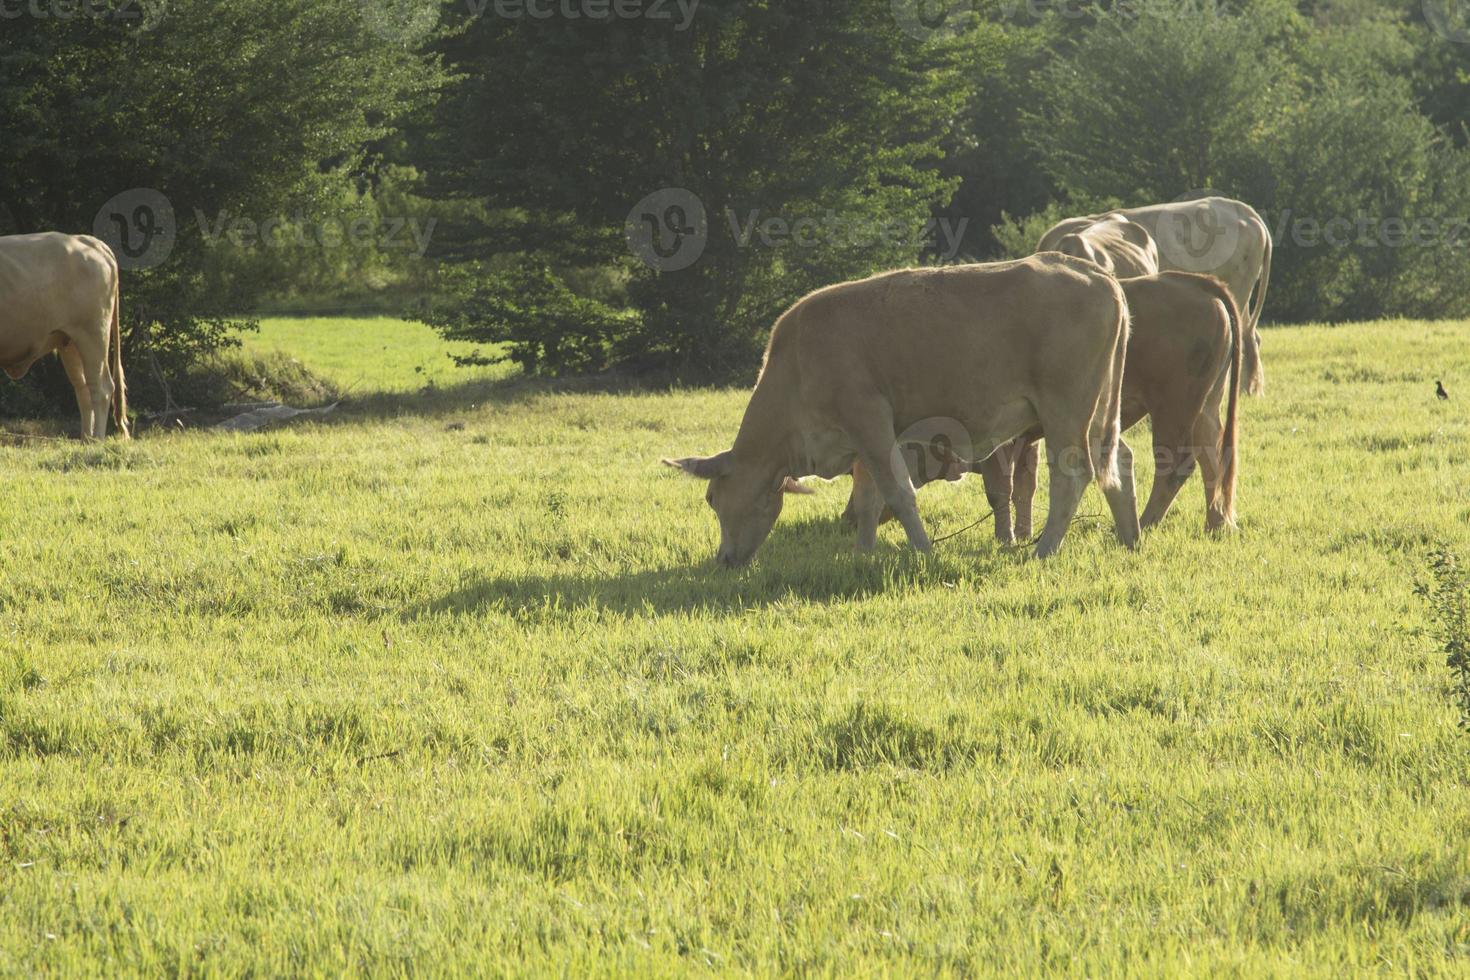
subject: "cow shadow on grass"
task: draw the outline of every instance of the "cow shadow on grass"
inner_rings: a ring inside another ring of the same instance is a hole
[[[593,570],[534,575],[487,576],[469,582],[442,597],[404,612],[407,620],[443,614],[458,615],[505,614],[528,619],[553,618],[589,608],[633,616],[676,612],[727,613],[799,602],[825,603],[858,600],[911,587],[927,587],[961,578],[986,578],[1026,559],[1027,549],[999,548],[987,534],[974,533],[942,544],[931,557],[919,555],[904,544],[882,539],[872,554],[854,554],[852,530],[836,517],[779,524],[748,569],[728,570],[716,567],[712,556],[694,563],[610,574]]]

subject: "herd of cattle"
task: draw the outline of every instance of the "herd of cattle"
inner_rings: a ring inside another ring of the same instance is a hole
[[[928,552],[931,544],[916,508],[915,488],[928,480],[981,472],[1002,542],[1030,538],[1039,441],[1044,435],[1050,470],[1050,507],[1036,553],[1043,558],[1057,551],[1089,482],[1097,481],[1108,500],[1120,541],[1132,548],[1141,529],[1161,520],[1196,465],[1203,472],[1207,530],[1234,526],[1238,397],[1242,387],[1257,394],[1263,383],[1257,327],[1269,278],[1272,240],[1260,215],[1242,202],[1214,197],[1067,219],[1045,233],[1034,255],[1017,261],[901,270],[820,289],[797,302],[774,324],[765,362],[732,448],[712,456],[664,461],[709,483],[707,498],[721,524],[718,562],[729,567],[747,563],[775,525],[786,492],[809,492],[799,477],[853,475],[846,517],[855,527],[860,551],[874,547],[878,525],[889,515],[899,519],[913,548]],[[76,391],[83,437],[105,438],[110,406],[121,435],[128,437],[126,391],[120,352],[118,264],[110,247],[93,237],[45,234],[0,237],[0,367],[17,380],[41,357],[56,350]],[[1146,416],[1152,419],[1156,477],[1140,522],[1136,508],[1131,451],[1120,434]],[[905,455],[905,447],[927,440],[932,460]]]
[[[1266,225],[1253,209],[1238,201],[1213,197],[1066,219],[1045,233],[1034,255],[1017,261],[901,270],[817,290],[776,320],[763,367],[732,448],[714,455],[663,461],[709,483],[706,498],[721,524],[717,562],[729,568],[747,563],[772,530],[786,493],[809,492],[799,478],[853,476],[846,517],[856,528],[858,550],[871,549],[883,518],[897,517],[913,547],[927,553],[932,545],[917,511],[915,489],[927,480],[981,472],[1001,542],[1030,538],[1039,441],[1044,435],[1050,474],[1049,509],[1036,554],[1044,558],[1058,551],[1087,485],[1095,480],[1105,493],[1121,543],[1133,548],[1142,528],[1159,522],[1197,465],[1205,482],[1206,530],[1234,527],[1238,398],[1242,387],[1259,394],[1264,383],[1257,330],[1269,278],[1272,244]],[[1152,419],[1156,478],[1140,522],[1134,494],[1133,455],[1120,434],[1146,416]],[[925,439],[941,464],[935,472],[904,448]]]

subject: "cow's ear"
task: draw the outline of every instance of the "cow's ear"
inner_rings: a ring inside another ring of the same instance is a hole
[[[789,475],[784,478],[779,490],[785,494],[799,494],[806,495],[815,494],[815,490],[801,483]]]
[[[678,469],[687,474],[703,479],[709,479],[726,474],[730,470],[732,453],[728,450],[708,457],[688,457],[680,459],[662,459],[665,465]]]

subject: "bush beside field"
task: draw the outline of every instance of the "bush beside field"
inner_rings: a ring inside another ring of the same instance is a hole
[[[792,502],[751,570],[720,574],[709,567],[718,534],[699,485],[658,466],[659,456],[726,448],[747,400],[738,388],[608,395],[455,375],[430,332],[395,322],[280,322],[249,342],[291,355],[362,403],[325,420],[248,436],[197,431],[95,445],[49,443],[0,449],[0,611],[0,972],[383,972],[728,973],[1223,972],[1336,975],[1375,969],[1459,976],[1470,952],[1470,759],[1443,660],[1414,587],[1435,547],[1469,552],[1470,325],[1400,321],[1266,332],[1267,397],[1243,402],[1239,534],[1205,540],[1198,478],[1136,554],[1119,550],[1094,489],[1060,556],[1044,565],[970,530],[919,560],[889,525],[874,556],[854,556],[841,514],[846,480]],[[933,533],[957,530],[988,509],[976,479],[923,489],[919,507]]]

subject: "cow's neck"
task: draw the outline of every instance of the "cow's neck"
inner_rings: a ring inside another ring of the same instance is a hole
[[[788,357],[767,364],[761,374],[748,405],[733,447],[733,452],[737,459],[767,471],[773,479],[803,475],[799,449],[801,440],[796,416],[799,381]]]

